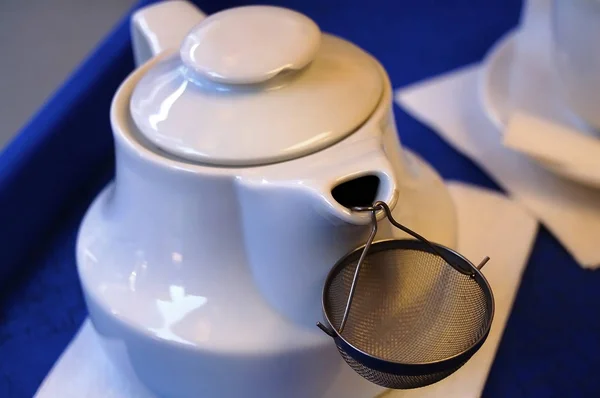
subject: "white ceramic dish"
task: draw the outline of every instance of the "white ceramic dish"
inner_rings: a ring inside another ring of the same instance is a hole
[[[128,369],[158,396],[181,398],[337,397],[367,398],[385,390],[356,374],[343,360],[331,339],[315,325],[322,320],[322,290],[327,273],[342,256],[366,242],[372,215],[349,208],[382,199],[393,209],[394,218],[435,242],[455,248],[457,227],[452,200],[438,174],[417,156],[403,150],[394,121],[391,84],[383,67],[368,53],[345,40],[321,33],[307,18],[289,10],[262,6],[237,8],[207,17],[186,1],[169,1],[143,8],[134,14],[131,26],[138,69],[128,76],[114,96],[110,116],[115,140],[116,178],[92,204],[81,226],[77,243],[78,271],[92,322],[113,362],[124,371]],[[377,238],[407,237],[383,219]]]
[[[387,391],[359,377],[341,359],[330,338],[315,327],[301,326],[286,320],[264,300],[261,293],[253,287],[252,277],[242,263],[229,265],[225,271],[234,276],[224,288],[217,280],[202,291],[196,287],[198,283],[192,270],[184,271],[189,259],[178,254],[176,242],[164,248],[166,253],[172,252],[173,269],[151,271],[156,262],[133,250],[131,243],[98,239],[99,233],[89,228],[105,228],[107,223],[101,219],[115,191],[112,183],[98,197],[88,212],[81,245],[96,249],[86,252],[81,251],[83,268],[81,273],[91,318],[102,345],[119,372],[136,379],[155,392],[167,390],[175,397],[275,397],[306,398],[305,392],[313,393],[310,397],[331,398],[365,398],[378,396]],[[444,183],[435,170],[415,154],[407,150],[404,155],[412,177],[403,184],[403,207],[395,208],[394,217],[432,240],[455,248],[457,241],[456,231],[457,223],[454,204]],[[392,237],[403,238],[404,233],[394,227]],[[380,230],[384,238],[390,236],[386,223]],[[127,257],[139,260],[130,262],[129,270],[124,266]],[[245,305],[237,311],[231,311],[241,303]],[[220,390],[212,389],[224,385],[229,388]]]
[[[599,77],[600,63],[600,48],[597,43],[600,35],[600,2],[585,0],[553,0],[550,12],[550,28],[554,52],[552,59],[556,67],[558,85],[565,103],[580,118],[595,131],[600,130],[600,113],[597,108],[600,101],[600,81]]]
[[[511,30],[497,41],[487,54],[483,63],[480,76],[479,93],[482,106],[489,119],[496,127],[500,135],[504,131],[510,118],[511,107],[510,80],[511,69],[514,63],[514,54],[516,50],[517,30]],[[539,164],[550,171],[562,177],[586,186],[594,188],[600,188],[600,182],[595,178],[591,178],[588,174],[580,173],[575,169],[568,168],[542,159],[535,159]],[[556,120],[574,128],[584,134],[590,135],[594,134],[573,117],[570,111],[562,106],[559,100],[553,102],[553,109],[549,110],[555,116]]]
[[[503,132],[508,122],[510,112],[511,108],[510,103],[510,70],[512,66],[514,43],[517,32],[516,30],[511,30],[500,38],[490,49],[487,54],[481,68],[479,91],[482,104],[485,111],[488,117],[494,124],[499,132]]]

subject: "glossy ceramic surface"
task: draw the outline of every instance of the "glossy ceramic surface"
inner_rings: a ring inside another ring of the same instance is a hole
[[[245,6],[222,11],[207,18],[187,35],[181,47],[180,54],[184,65],[203,77],[220,83],[233,84],[250,84],[264,82],[285,71],[300,70],[313,61],[320,46],[321,32],[318,26],[310,19],[304,15],[289,9],[270,6]]]
[[[173,53],[147,71],[136,86],[131,99],[131,114],[138,128],[153,144],[178,157],[206,164],[225,166],[252,166],[289,160],[315,152],[338,142],[350,134],[368,118],[381,99],[384,79],[376,60],[355,45],[336,37],[321,33],[309,19],[291,11],[273,7],[243,7],[221,12],[203,21],[188,34],[177,48],[169,48]]]
[[[439,175],[415,155],[402,150],[392,112],[391,85],[383,69],[377,64],[383,96],[368,119],[354,132],[336,144],[291,161],[252,167],[210,167],[164,152],[137,129],[129,111],[131,97],[145,75],[173,55],[166,48],[155,48],[157,55],[142,64],[121,86],[112,102],[111,119],[115,140],[116,178],[95,200],[82,223],[77,242],[78,270],[92,322],[115,365],[163,397],[295,397],[358,398],[371,397],[385,390],[368,382],[346,366],[329,337],[314,325],[321,320],[321,293],[326,274],[340,257],[364,242],[369,232],[370,215],[352,212],[334,198],[332,190],[340,184],[365,176],[376,176],[380,181],[373,198],[389,203],[395,218],[432,240],[453,248],[456,243],[456,223],[453,203]],[[377,238],[406,237],[382,219]],[[151,32],[142,10],[133,20]]]
[[[163,1],[146,7],[133,14],[131,21],[132,48],[135,62],[138,66],[147,61],[157,54],[168,48],[178,48],[183,39],[193,27],[205,19],[206,15],[191,3],[183,0],[170,0],[167,7]]]
[[[511,109],[510,94],[510,71],[513,63],[517,30],[511,30],[501,37],[488,51],[481,69],[479,89],[479,95],[484,110],[489,118],[494,124],[500,133],[504,131],[509,121]]]
[[[506,129],[511,113],[512,107],[510,95],[510,75],[514,62],[514,53],[516,49],[517,31],[510,31],[495,44],[488,54],[481,70],[479,92],[483,108],[489,118],[501,134]],[[554,162],[540,158],[536,158],[537,162],[549,171],[568,179],[587,186],[595,188],[599,187],[597,179],[592,177],[587,173],[580,172],[576,169],[564,166]],[[553,115],[554,120],[560,123],[573,128],[583,134],[594,136],[594,133],[581,124],[556,96],[556,101],[548,102],[552,106],[544,112]]]
[[[554,60],[557,69],[562,96],[565,104],[595,130],[600,130],[600,113],[597,106],[600,102],[600,46],[597,41],[600,36],[600,2],[593,0],[552,0],[552,25]]]

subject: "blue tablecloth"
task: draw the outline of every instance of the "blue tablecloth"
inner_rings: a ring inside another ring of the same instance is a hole
[[[22,131],[18,137],[0,156],[0,241],[2,245],[0,271],[0,397],[31,397],[86,316],[74,263],[74,243],[78,224],[91,199],[113,174],[113,148],[108,116],[109,104],[118,85],[133,68],[127,15],[109,36]],[[582,270],[549,233],[543,228],[538,237],[484,392],[484,397],[579,396],[600,396],[600,380],[594,372],[600,365],[600,273]],[[480,60],[494,41],[518,22],[521,5],[519,0],[345,0],[278,0],[270,3],[284,5],[302,11],[317,21],[323,29],[351,40],[376,56],[388,70],[395,88]],[[398,128],[403,144],[424,156],[444,176],[496,189],[500,188],[467,159],[456,153],[432,132],[396,107]],[[198,5],[208,13],[247,2],[232,0],[197,0]]]

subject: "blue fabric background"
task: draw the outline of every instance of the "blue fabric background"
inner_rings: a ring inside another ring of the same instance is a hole
[[[112,140],[108,117],[109,103],[118,85],[133,68],[127,15],[109,36],[32,120],[0,156],[0,254],[0,397],[31,397],[86,316],[74,264],[74,244],[77,228],[84,211],[95,194],[113,176]],[[600,363],[600,273],[581,269],[544,228],[538,237],[484,393],[485,397],[549,397],[600,396],[600,379],[595,376]],[[494,41],[518,22],[521,3],[516,0],[361,0],[279,0],[268,3],[284,5],[304,12],[316,20],[323,29],[351,40],[379,58],[388,71],[395,88],[480,60]],[[497,189],[497,185],[468,160],[451,149],[432,132],[396,107],[398,128],[403,144],[424,156],[443,176]],[[199,0],[198,4],[207,13],[248,2],[244,1]]]

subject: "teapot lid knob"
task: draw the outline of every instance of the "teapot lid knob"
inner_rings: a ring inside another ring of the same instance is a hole
[[[285,71],[302,69],[312,61],[320,46],[321,32],[317,24],[305,15],[289,9],[272,6],[243,6],[219,12],[205,19],[190,32],[184,40],[180,49],[180,55],[184,65],[202,77],[218,83],[233,84],[250,84],[264,82]]]

